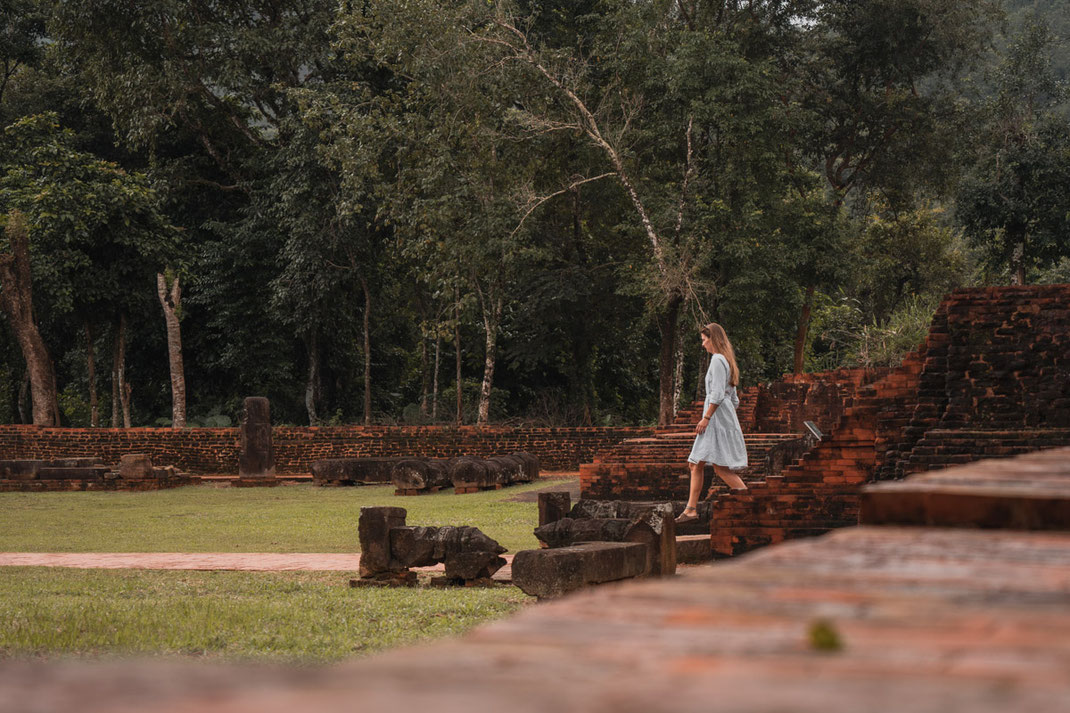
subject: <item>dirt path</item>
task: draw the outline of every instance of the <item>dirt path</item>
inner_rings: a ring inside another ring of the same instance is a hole
[[[357,572],[361,555],[357,553],[104,553],[0,553],[0,566],[33,566],[99,569],[207,570],[278,571],[336,571]],[[506,554],[507,564],[493,578],[500,580],[510,580],[512,555]],[[412,568],[422,572],[435,572],[444,570],[443,564],[433,567]]]

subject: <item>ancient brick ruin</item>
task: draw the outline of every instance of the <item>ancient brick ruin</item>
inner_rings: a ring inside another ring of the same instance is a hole
[[[767,476],[778,474],[786,463],[792,462],[812,447],[816,441],[806,430],[803,422],[811,421],[825,433],[834,428],[858,389],[881,378],[889,370],[841,369],[823,373],[791,375],[774,383],[741,389],[738,415],[746,437],[749,466],[739,474],[750,485],[763,482]],[[593,463],[580,465],[583,498],[642,500],[665,499],[687,500],[689,475],[685,464],[693,442],[695,428],[703,405],[699,402],[679,411],[672,425],[657,429],[652,435],[630,439],[595,456]],[[726,489],[715,477],[711,486],[717,490]]]
[[[17,459],[11,460],[0,460],[0,492],[23,491],[37,492],[48,491],[155,490],[191,484],[192,479],[172,466],[154,467],[147,454],[125,454],[116,466],[106,465],[100,458],[74,458],[54,460]]]
[[[783,540],[817,534],[859,522],[860,486],[871,481],[895,479],[914,473],[987,458],[1008,456],[1070,444],[1070,285],[962,289],[950,294],[939,307],[925,343],[893,370],[847,370],[790,377],[769,386],[742,390],[740,416],[747,437],[751,466],[742,474],[751,491],[739,494],[716,490],[710,513],[713,551],[724,557]],[[654,438],[634,439],[599,455],[592,464],[581,466],[583,497],[642,499],[686,497],[687,473],[685,462],[698,412],[694,408],[682,413],[672,428],[658,430]],[[814,420],[828,435],[800,459],[776,472],[765,460],[774,443],[788,443],[804,420]]]

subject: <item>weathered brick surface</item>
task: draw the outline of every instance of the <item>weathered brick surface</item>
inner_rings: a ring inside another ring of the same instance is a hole
[[[862,491],[860,523],[871,524],[922,525],[928,526],[1070,531],[1070,448],[1059,448],[1019,456],[1013,459],[994,459],[913,475],[902,481],[880,482],[865,486]]]
[[[1047,713],[1067,709],[1070,693],[1070,534],[862,527],[772,548],[733,561],[689,569],[680,577],[621,583],[527,608],[517,616],[482,627],[462,639],[403,649],[330,667],[267,667],[156,660],[7,660],[0,663],[0,711],[6,713],[166,711],[170,713],[274,713],[373,710],[526,713],[600,711],[708,711],[828,713],[887,712]],[[811,630],[820,621],[838,637],[842,650],[817,650]]]
[[[467,454],[482,458],[520,451],[535,454],[543,470],[572,470],[623,439],[651,435],[654,429],[629,427],[550,428],[406,426],[341,426],[337,427],[276,427],[273,431],[273,449],[278,473],[309,473],[314,461],[330,458],[363,457],[416,457],[449,458]],[[173,465],[189,473],[236,473],[240,448],[238,428],[196,428],[180,430],[151,428],[101,429],[45,428],[16,425],[0,425],[0,459],[56,459],[75,456],[99,456],[106,464],[117,464],[123,454],[134,452],[149,454],[155,464]]]

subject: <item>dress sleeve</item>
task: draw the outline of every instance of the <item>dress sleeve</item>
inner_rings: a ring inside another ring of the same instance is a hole
[[[725,398],[727,382],[727,362],[722,356],[719,360],[716,354],[711,360],[707,382],[707,397],[710,404],[721,404]]]

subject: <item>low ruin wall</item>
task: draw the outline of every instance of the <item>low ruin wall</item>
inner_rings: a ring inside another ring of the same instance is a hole
[[[615,427],[545,428],[414,426],[343,426],[335,427],[274,427],[273,442],[276,470],[281,473],[308,473],[314,461],[329,458],[411,456],[444,458],[467,455],[483,458],[520,451],[538,456],[542,470],[576,470],[579,464],[591,460],[595,453],[626,439],[651,435],[653,428]],[[183,471],[196,474],[237,473],[240,444],[239,428],[194,428],[179,430],[155,428],[108,429],[44,428],[20,425],[0,425],[0,459],[54,459],[81,457],[100,457],[106,464],[117,464],[121,456],[128,453],[148,453],[156,465],[173,465]]]

